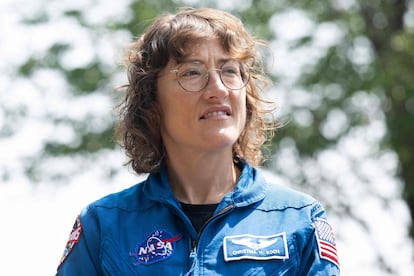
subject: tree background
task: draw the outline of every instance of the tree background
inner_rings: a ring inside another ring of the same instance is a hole
[[[108,189],[108,184],[130,181],[122,167],[123,157],[113,140],[113,128],[116,117],[112,108],[122,95],[113,88],[125,83],[124,70],[118,65],[125,45],[139,35],[151,19],[163,12],[172,11],[183,5],[215,7],[229,11],[241,18],[253,35],[269,41],[269,52],[264,53],[267,68],[273,81],[267,92],[268,97],[277,101],[279,108],[274,117],[284,125],[272,142],[265,169],[282,182],[312,194],[322,202],[336,231],[344,275],[410,275],[413,271],[413,245],[414,231],[412,225],[414,210],[414,117],[414,1],[346,0],[306,1],[241,0],[225,1],[120,0],[116,2],[99,0],[59,1],[9,1],[0,4],[0,188],[0,192],[13,186],[13,195],[17,197],[22,189],[42,190],[45,186],[63,190],[74,183],[84,183],[76,188],[86,190],[96,182]],[[3,197],[4,207],[12,202]]]

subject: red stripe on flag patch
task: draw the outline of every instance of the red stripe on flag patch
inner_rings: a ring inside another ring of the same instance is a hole
[[[339,267],[339,259],[337,253],[336,244],[334,234],[332,228],[326,220],[318,218],[314,220],[315,228],[315,233],[317,240],[320,258],[327,260],[333,263]]]

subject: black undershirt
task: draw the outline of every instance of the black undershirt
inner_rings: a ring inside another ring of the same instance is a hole
[[[210,217],[211,218],[218,205],[219,204],[191,204],[181,203],[182,209],[186,215],[187,215],[196,231],[199,233],[202,227],[207,221]]]

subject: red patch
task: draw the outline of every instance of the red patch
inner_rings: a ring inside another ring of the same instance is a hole
[[[70,233],[68,241],[66,245],[62,256],[58,267],[60,267],[66,259],[72,250],[79,240],[81,236],[82,230],[82,225],[80,220],[80,216],[78,216],[73,226],[71,233]]]

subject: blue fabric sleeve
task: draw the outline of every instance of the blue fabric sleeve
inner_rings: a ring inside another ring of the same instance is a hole
[[[313,230],[305,247],[302,253],[302,263],[300,275],[310,275],[339,276],[340,272],[339,263],[336,251],[336,245],[332,229],[327,220],[325,210],[321,207],[319,203],[316,203],[313,208],[311,213],[311,217],[313,224]]]
[[[94,218],[93,214],[86,209],[84,209],[79,216],[76,221],[67,244],[60,264],[57,271],[57,276],[72,276],[74,275],[79,276],[88,275],[86,276],[100,275],[99,260],[99,235],[99,227]],[[78,222],[79,226],[75,226]],[[81,230],[79,233],[79,227]],[[80,236],[77,236],[78,232]]]

